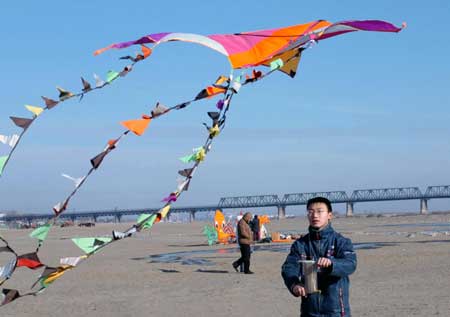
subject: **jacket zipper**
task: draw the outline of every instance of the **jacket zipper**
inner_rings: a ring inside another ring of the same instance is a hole
[[[319,288],[318,300],[319,312],[321,312],[321,292]],[[321,257],[321,252],[322,240],[319,240],[319,252],[317,260]],[[317,282],[318,284],[319,276],[319,275],[317,275]]]

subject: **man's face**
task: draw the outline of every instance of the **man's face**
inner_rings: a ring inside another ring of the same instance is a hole
[[[307,213],[310,225],[315,228],[320,228],[328,224],[328,223],[332,218],[332,213],[328,211],[327,205],[324,203],[314,203],[309,206]]]
[[[250,214],[246,214],[244,218],[244,220],[248,223],[251,221],[252,217],[252,215]]]

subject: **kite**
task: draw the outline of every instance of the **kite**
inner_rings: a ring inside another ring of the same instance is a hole
[[[0,239],[4,245],[0,247],[0,252],[11,253],[11,258],[5,264],[0,263],[0,285],[6,282],[16,271],[19,266],[34,270],[44,268],[37,280],[30,286],[40,285],[39,290],[21,294],[17,289],[2,288],[0,306],[5,305],[21,297],[39,294],[68,271],[73,269],[108,246],[145,229],[151,229],[153,225],[168,217],[172,205],[188,187],[197,169],[207,156],[214,140],[224,129],[232,98],[246,85],[260,81],[274,72],[279,71],[291,77],[295,77],[302,53],[313,44],[334,36],[357,31],[400,32],[407,24],[397,27],[387,22],[377,20],[329,22],[322,19],[308,23],[275,29],[229,34],[203,35],[187,33],[158,33],[147,35],[136,40],[114,44],[94,52],[95,56],[110,49],[123,49],[133,45],[140,45],[142,51],[134,56],[128,55],[119,58],[131,62],[120,71],[108,70],[104,80],[94,73],[95,86],[81,76],[81,92],[74,92],[56,86],[59,96],[54,99],[42,96],[45,107],[26,105],[26,109],[33,114],[32,118],[11,116],[13,123],[22,130],[20,134],[0,135],[0,142],[10,147],[9,153],[0,156],[0,176],[1,176],[25,132],[29,130],[30,126],[47,111],[77,96],[80,100],[87,94],[110,85],[133,70],[136,63],[146,60],[158,45],[171,41],[178,41],[194,43],[208,47],[226,56],[231,66],[232,70],[229,76],[222,75],[212,84],[201,90],[193,98],[170,107],[158,102],[149,114],[143,114],[139,119],[125,120],[120,124],[127,129],[117,138],[109,139],[101,152],[95,155],[90,161],[90,168],[84,176],[75,178],[66,174],[61,174],[72,181],[75,187],[69,195],[53,207],[54,215],[47,223],[31,232],[30,237],[38,239],[38,247],[34,252],[18,255],[1,236]],[[156,212],[142,213],[134,224],[124,232],[113,231],[111,236],[73,238],[72,242],[80,248],[84,254],[77,257],[64,257],[60,259],[60,266],[54,267],[41,262],[38,253],[50,230],[62,213],[66,211],[72,198],[95,171],[102,166],[104,159],[118,146],[120,141],[131,132],[137,136],[143,136],[151,121],[164,116],[172,111],[183,109],[197,101],[215,97],[220,97],[215,106],[218,111],[210,111],[206,114],[212,120],[210,125],[204,123],[207,129],[206,139],[202,146],[193,149],[193,153],[179,159],[193,166],[177,171],[182,178],[177,180],[176,189],[163,198],[164,206]],[[232,230],[227,230],[223,214],[218,212],[215,219],[215,228],[207,227],[203,230],[208,237],[208,243],[226,240],[232,236]],[[242,76],[233,76],[234,69],[244,70]]]

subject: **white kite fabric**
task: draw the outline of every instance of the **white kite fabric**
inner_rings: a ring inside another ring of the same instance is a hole
[[[304,29],[304,33],[290,36],[302,40],[293,41],[279,40],[286,37],[284,28],[282,36],[272,30],[268,32],[240,33],[232,36],[255,37],[263,37],[264,41],[249,40],[245,42],[264,46],[274,38],[282,48],[271,53],[253,65],[248,63],[250,53],[246,52],[245,59],[240,52],[224,52],[219,46],[214,47],[231,58],[233,68],[243,68],[241,76],[234,76],[232,69],[229,76],[219,76],[215,82],[202,90],[193,98],[170,107],[158,102],[150,113],[144,114],[139,118],[120,122],[126,129],[116,138],[108,140],[102,151],[90,159],[90,167],[84,176],[74,177],[65,173],[61,175],[74,183],[74,189],[66,197],[54,205],[51,219],[31,232],[30,237],[38,240],[36,251],[20,255],[10,246],[7,240],[0,236],[0,253],[7,253],[8,260],[4,263],[0,263],[0,286],[16,275],[13,274],[21,271],[16,268],[23,267],[41,272],[26,293],[13,288],[2,288],[0,295],[0,307],[22,297],[40,294],[51,284],[67,272],[73,269],[106,247],[122,239],[128,238],[143,230],[152,228],[154,224],[166,219],[173,203],[177,201],[182,193],[188,190],[195,173],[210,151],[214,140],[224,129],[233,96],[248,84],[259,81],[276,71],[280,71],[294,78],[303,51],[319,40],[342,33],[359,30],[389,32],[397,32],[401,29],[381,21],[354,21],[337,24],[326,23],[321,20],[294,30]],[[162,199],[163,205],[158,211],[145,213],[139,216],[135,224],[123,232],[113,231],[111,235],[99,237],[77,237],[70,240],[84,252],[80,256],[62,257],[55,266],[43,263],[39,258],[38,253],[52,227],[67,209],[71,200],[92,174],[99,168],[106,157],[119,146],[120,141],[131,132],[142,137],[152,120],[159,119],[174,110],[182,110],[196,101],[220,95],[213,111],[206,112],[211,123],[203,123],[206,128],[206,137],[202,145],[193,149],[192,153],[180,158],[183,163],[192,164],[189,168],[184,168],[177,172],[182,177],[177,179],[175,189]],[[24,134],[38,117],[59,104],[76,97],[81,100],[86,94],[111,84],[119,78],[125,76],[132,71],[135,64],[148,58],[151,54],[152,50],[141,43],[152,43],[148,38],[139,43],[139,40],[130,44],[141,44],[141,51],[135,57],[127,56],[121,57],[122,61],[131,59],[132,63],[124,67],[120,72],[108,71],[104,80],[97,75],[94,75],[95,85],[93,86],[82,77],[82,92],[74,93],[57,86],[59,94],[58,100],[42,96],[45,107],[25,105],[25,108],[33,114],[33,118],[10,117],[14,124],[23,130],[21,134],[0,135],[0,142],[12,148],[7,155],[0,156],[0,177],[4,171],[7,164]],[[214,39],[230,44],[231,39],[215,35]],[[165,34],[165,39],[176,36]],[[126,45],[122,42],[116,49]]]

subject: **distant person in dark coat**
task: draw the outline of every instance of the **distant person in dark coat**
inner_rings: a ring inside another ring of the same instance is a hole
[[[250,226],[253,232],[253,240],[256,242],[260,240],[260,222],[258,216],[259,215],[255,215],[252,221],[251,222],[251,226]]]
[[[239,247],[240,245],[241,257],[237,261],[233,262],[232,266],[238,273],[238,268],[243,262],[244,266],[244,274],[254,274],[250,269],[250,260],[251,250],[250,246],[253,242],[253,235],[251,230],[249,226],[250,220],[251,222],[252,216],[250,212],[246,212],[238,224],[238,230],[237,234],[239,238],[238,239]]]

